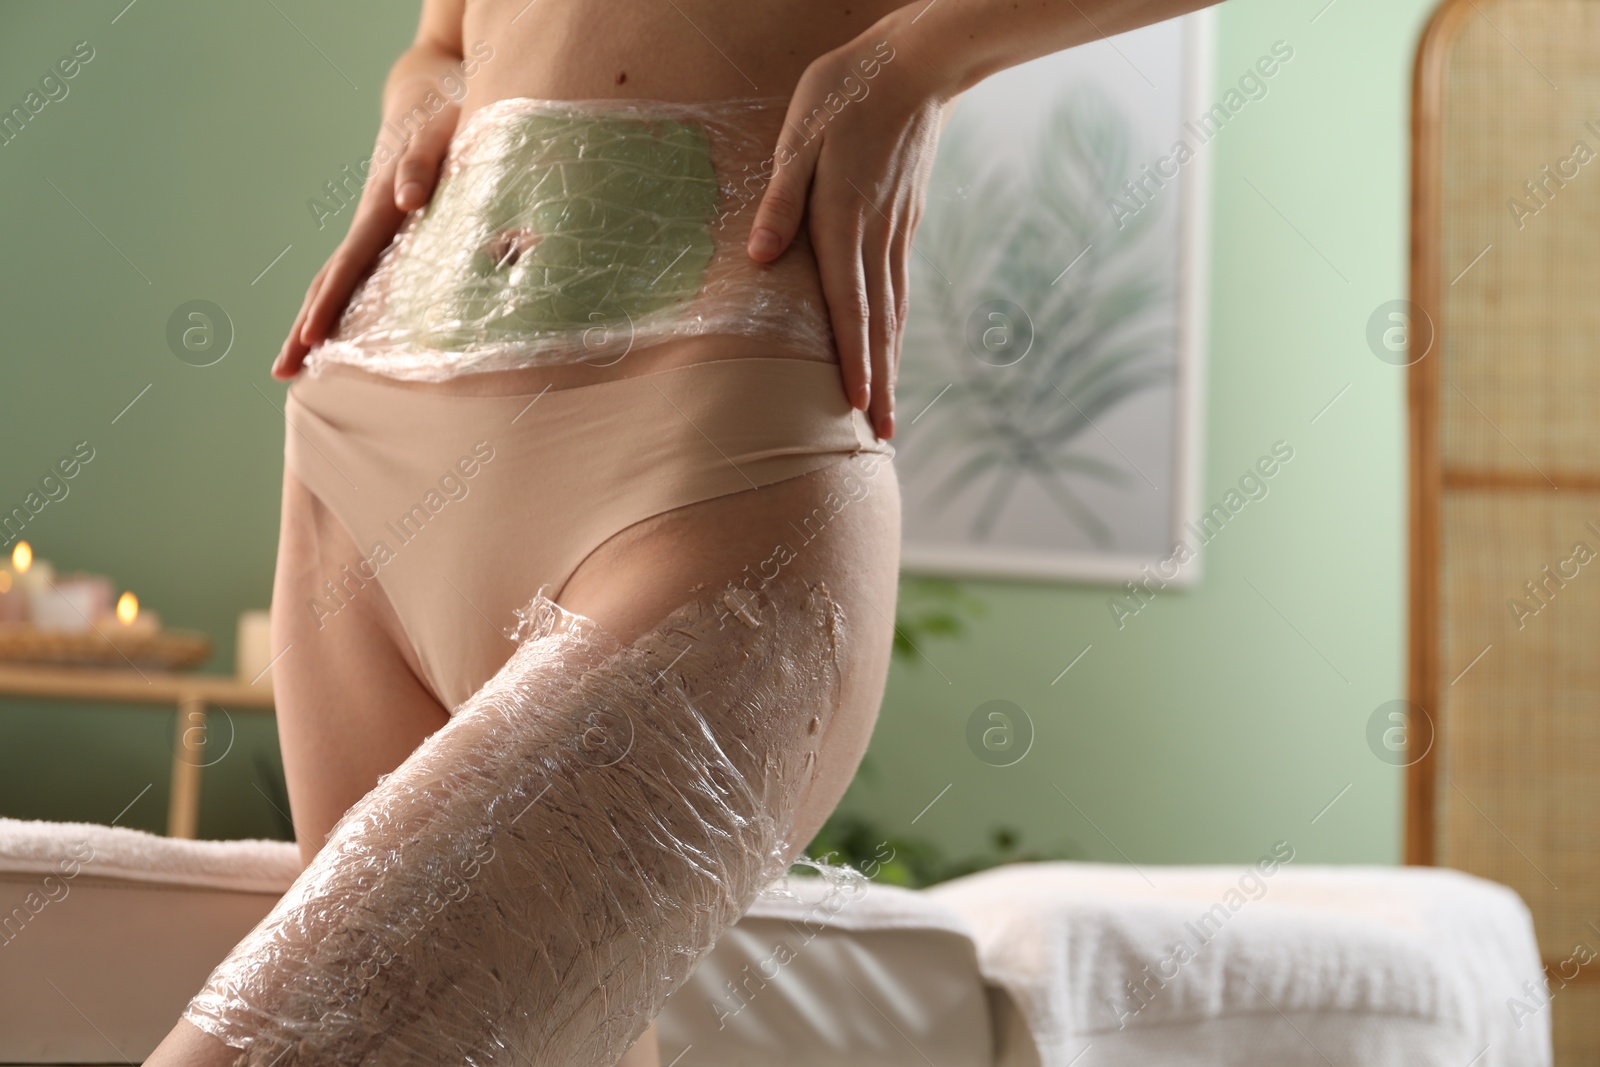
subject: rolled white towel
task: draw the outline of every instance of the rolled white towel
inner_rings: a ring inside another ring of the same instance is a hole
[[[291,842],[265,840],[201,841],[170,838],[138,830],[96,824],[22,820],[0,818],[0,871],[48,874],[69,873],[63,863],[77,868],[70,873],[137,881],[245,892],[284,893],[302,869],[297,847]]]

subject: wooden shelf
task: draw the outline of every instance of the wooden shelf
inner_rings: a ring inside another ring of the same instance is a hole
[[[206,727],[210,708],[272,712],[273,692],[269,683],[253,685],[224,675],[182,674],[154,669],[134,670],[0,664],[0,696],[99,701],[140,705],[177,706],[167,835],[193,839],[197,834],[202,769],[205,765]]]
[[[166,705],[195,700],[219,707],[271,710],[273,706],[272,688],[266,681],[253,686],[229,676],[112,669],[26,666],[0,663],[0,694],[61,699],[104,700],[123,703]]]

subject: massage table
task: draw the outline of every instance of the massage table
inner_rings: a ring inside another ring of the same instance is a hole
[[[1279,866],[1269,877],[1248,877],[1249,867],[1139,867],[1076,863],[1012,864],[919,891],[847,880],[792,876],[769,889],[668,1001],[659,1021],[663,1063],[684,1067],[1065,1067],[1265,1064],[1316,1067],[1548,1067],[1551,1061],[1549,1015],[1531,921],[1521,899],[1502,886],[1444,869]],[[137,1063],[158,1043],[215,964],[270,908],[301,868],[293,844],[267,841],[187,841],[98,825],[0,819],[0,1065]]]

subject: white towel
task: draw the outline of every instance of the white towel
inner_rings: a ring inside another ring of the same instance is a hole
[[[1549,1008],[1518,1017],[1507,1004],[1545,986],[1531,919],[1519,896],[1502,886],[1447,869],[1280,867],[1269,876],[1245,880],[1246,868],[1198,868],[1049,863],[1011,865],[933,887],[926,895],[964,915],[975,931],[985,978],[1008,991],[1034,1034],[1043,1067],[1131,1064],[1361,1063],[1365,1067],[1405,1064],[1487,1067],[1547,1067],[1551,1060]]]
[[[241,892],[283,894],[302,869],[297,848],[294,843],[268,840],[199,841],[175,839],[137,830],[96,824],[0,819],[0,873],[61,874],[71,869],[77,874]]]

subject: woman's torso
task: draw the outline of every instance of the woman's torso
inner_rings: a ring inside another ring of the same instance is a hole
[[[777,99],[779,104],[751,121],[752,138],[770,159],[780,133],[786,100],[809,64],[817,57],[860,36],[897,4],[884,0],[827,7],[790,0],[761,5],[728,3],[723,0],[654,0],[629,4],[568,0],[468,0],[462,31],[463,52],[470,60],[459,120],[463,129],[476,112],[499,101],[515,98],[558,100],[654,100],[694,104],[754,98]],[[477,394],[530,393],[548,387],[564,388],[696,362],[753,355],[777,355],[838,362],[833,347],[797,337],[714,334],[659,339],[613,362],[568,362],[470,374],[416,386]],[[803,231],[770,273],[774,283],[793,299],[826,311],[814,257]],[[760,197],[752,195],[733,234],[746,233]]]

